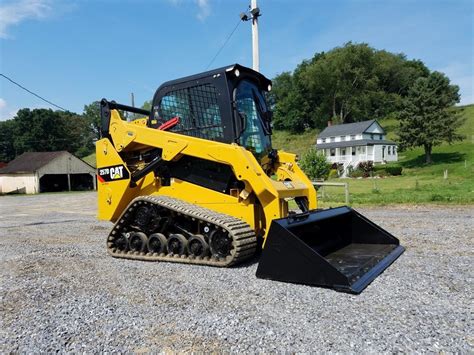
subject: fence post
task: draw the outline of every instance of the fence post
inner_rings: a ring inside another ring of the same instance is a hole
[[[349,203],[349,194],[348,183],[346,182],[344,186],[345,190],[345,202],[347,206]]]

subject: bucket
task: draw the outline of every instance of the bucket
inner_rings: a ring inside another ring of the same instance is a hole
[[[340,291],[358,294],[403,253],[405,249],[399,244],[399,240],[348,206],[323,210],[314,210],[280,219],[273,220],[262,253],[256,274],[258,278],[310,285],[326,287]]]

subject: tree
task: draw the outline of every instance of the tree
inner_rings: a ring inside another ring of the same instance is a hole
[[[6,121],[1,121],[0,124],[0,162],[7,162],[15,158],[15,149],[13,144],[14,128],[13,120],[8,120]]]
[[[430,72],[421,61],[408,61],[404,54],[396,54],[381,50],[377,50],[364,43],[356,44],[349,42],[343,46],[335,48],[325,53],[316,53],[312,59],[304,61],[297,66],[293,73],[285,72],[276,76],[273,81],[273,92],[270,97],[274,103],[274,128],[300,132],[309,127],[323,128],[329,120],[339,123],[355,122],[370,119],[380,119],[394,114],[402,108],[402,99],[407,95],[408,91],[418,77],[426,77]]]
[[[141,107],[141,108],[146,110],[151,111],[151,105],[152,107],[151,100],[149,101],[145,101]]]
[[[404,109],[399,113],[400,127],[398,133],[400,137],[401,148],[423,146],[425,154],[425,160],[427,164],[432,163],[432,148],[444,141],[450,143],[463,137],[455,133],[462,123],[461,116],[453,111],[453,105],[460,100],[458,85],[450,85],[450,81],[444,74],[437,72],[433,72],[427,77],[422,77],[418,78],[408,92],[408,95],[404,101]]]
[[[301,166],[304,171],[310,179],[326,179],[328,176],[330,171],[331,165],[327,160],[326,156],[322,154],[318,154],[315,148],[311,148],[303,157],[301,162]]]
[[[95,101],[90,104],[84,106],[83,115],[93,135],[96,139],[100,139],[101,116],[100,111],[100,101]]]
[[[48,109],[36,109],[32,110],[25,108],[19,110],[14,118],[1,123],[0,127],[1,133],[0,138],[1,142],[0,147],[0,158],[7,161],[12,160],[16,156],[28,151],[51,151],[66,150],[81,157],[88,155],[94,150],[94,145],[87,121],[84,117],[71,112],[55,111]]]

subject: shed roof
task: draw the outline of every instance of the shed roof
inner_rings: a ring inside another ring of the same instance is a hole
[[[28,173],[36,171],[50,162],[63,154],[71,154],[66,151],[54,151],[52,152],[26,152],[17,157],[13,160],[5,167],[0,169],[0,174],[17,173]]]
[[[336,136],[360,134],[364,132],[375,122],[377,122],[374,118],[373,120],[351,123],[335,125],[327,127],[318,135],[318,138],[323,138]]]

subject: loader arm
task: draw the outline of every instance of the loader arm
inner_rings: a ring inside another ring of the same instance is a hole
[[[116,108],[110,111],[108,137],[98,141],[96,145],[98,166],[124,166],[128,173],[129,178],[113,182],[115,188],[111,189],[104,185],[99,185],[99,218],[115,221],[125,206],[134,198],[140,195],[164,194],[174,196],[177,190],[171,186],[163,186],[161,178],[152,171],[137,182],[138,187],[132,187],[131,181],[132,175],[130,168],[121,156],[128,152],[148,150],[152,147],[161,150],[161,158],[165,166],[170,162],[177,162],[185,156],[209,161],[228,166],[231,168],[236,179],[244,184],[242,190],[231,192],[235,195],[223,195],[198,186],[194,186],[195,193],[185,199],[204,207],[211,205],[221,212],[239,211],[237,215],[244,218],[249,225],[262,228],[263,236],[267,235],[269,222],[274,219],[288,217],[288,198],[305,197],[309,203],[310,210],[316,208],[316,193],[311,182],[297,165],[295,155],[283,152],[279,152],[271,170],[277,176],[277,180],[270,178],[251,152],[236,144],[221,143],[150,128],[143,124],[130,123],[123,120]],[[254,216],[259,211],[249,211],[249,205],[254,206],[254,199],[258,200],[266,220],[256,225]],[[184,183],[175,181],[171,184]]]

